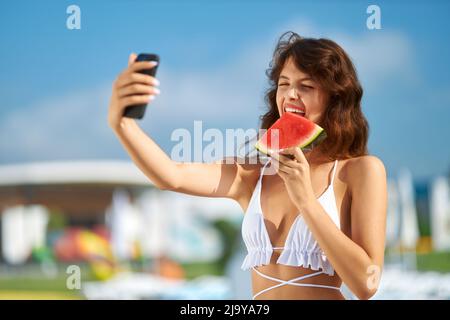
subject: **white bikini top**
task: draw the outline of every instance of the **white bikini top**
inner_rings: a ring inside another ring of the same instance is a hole
[[[313,236],[307,225],[299,213],[296,218],[289,231],[284,247],[273,247],[266,228],[260,200],[262,180],[265,169],[270,160],[263,167],[259,178],[253,193],[248,207],[245,213],[242,225],[242,236],[248,252],[240,269],[246,270],[258,266],[269,265],[273,250],[278,249],[283,249],[276,263],[292,266],[300,266],[314,270],[319,270],[331,276],[334,275],[334,270],[327,258]],[[335,199],[333,183],[338,160],[336,160],[334,166],[330,184],[322,195],[317,199],[336,225],[340,228],[340,224],[338,211]]]

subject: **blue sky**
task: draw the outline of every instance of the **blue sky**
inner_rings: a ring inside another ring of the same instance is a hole
[[[125,66],[130,52],[158,52],[162,58],[157,77],[161,80],[161,95],[152,103],[140,125],[168,154],[175,143],[170,138],[171,132],[177,128],[193,129],[193,120],[203,120],[203,128],[257,128],[259,115],[264,112],[263,93],[267,85],[264,72],[268,65],[277,38],[285,31],[291,30],[305,36],[330,38],[342,45],[354,61],[364,88],[363,110],[370,123],[369,151],[384,160],[389,176],[396,176],[401,167],[409,168],[417,180],[447,173],[450,167],[450,124],[450,46],[448,42],[450,4],[445,1],[375,1],[346,1],[342,3],[329,1],[166,1],[15,1],[4,5],[0,13],[0,33],[2,49],[0,53],[0,164],[49,160],[130,159],[107,125],[107,109],[112,81]],[[366,7],[376,3],[381,9],[381,30],[368,30],[366,26]],[[73,3],[81,8],[81,30],[67,30],[66,25],[66,8]]]

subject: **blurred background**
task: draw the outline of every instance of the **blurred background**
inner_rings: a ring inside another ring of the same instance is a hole
[[[169,155],[176,142],[170,138],[176,128],[185,128],[193,134],[194,121],[201,120],[204,129],[258,129],[258,117],[265,111],[263,98],[267,83],[265,73],[278,37],[286,31],[294,31],[305,37],[325,37],[336,41],[348,52],[356,66],[364,90],[363,110],[370,124],[369,152],[384,160],[389,180],[389,199],[385,265],[380,288],[373,299],[450,299],[450,150],[448,142],[450,135],[450,45],[446,40],[450,26],[447,16],[450,6],[447,1],[344,1],[174,1],[29,1],[4,3],[0,15],[0,232],[0,299],[251,299],[250,274],[239,269],[245,252],[240,235],[242,211],[232,200],[200,198],[159,190],[137,169],[107,124],[107,111],[112,82],[125,67],[131,52],[157,52],[161,58],[158,71],[161,93],[148,109],[140,125]],[[369,28],[367,22],[373,14],[370,4],[379,7],[379,28]],[[72,5],[76,5],[78,26],[74,29],[74,13]],[[355,298],[344,285],[342,290],[349,299]]]

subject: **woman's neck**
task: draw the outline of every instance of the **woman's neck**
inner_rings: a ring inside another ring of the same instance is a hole
[[[311,168],[312,167],[318,166],[324,163],[326,163],[330,161],[329,157],[328,157],[319,151],[320,150],[316,148],[308,152],[304,152],[305,157],[307,160]]]

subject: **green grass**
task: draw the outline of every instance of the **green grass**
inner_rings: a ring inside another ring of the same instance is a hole
[[[84,299],[81,290],[69,290],[66,286],[66,282],[68,275],[61,271],[55,278],[47,278],[36,268],[36,272],[31,275],[21,275],[18,273],[15,275],[4,275],[0,276],[0,299],[58,299]],[[207,275],[223,275],[223,269],[220,262],[196,263],[190,263],[182,264],[183,269],[187,279],[193,279],[200,276]],[[97,280],[86,266],[82,266],[82,277],[81,282]],[[65,270],[64,265],[59,270]],[[134,269],[140,269],[136,267]]]
[[[69,290],[66,286],[66,277],[60,277],[54,278],[20,277],[0,278],[0,299],[58,299],[82,299],[83,297],[80,290]]]
[[[417,267],[419,271],[431,271],[446,272],[450,272],[450,251],[444,252],[433,252],[426,254],[417,254]]]
[[[0,277],[0,299],[84,299],[80,289],[71,290],[67,288],[66,282],[69,275],[64,272],[66,270],[65,266],[61,266],[59,273],[54,277],[46,277],[37,266],[32,272],[28,271],[22,274],[18,271],[13,274],[2,274]],[[81,264],[81,282],[95,280],[90,270]]]
[[[84,297],[80,295],[68,293],[64,293],[49,291],[51,292],[41,291],[28,291],[20,290],[16,291],[12,290],[0,290],[0,300],[84,300]]]
[[[66,284],[66,277],[60,276],[55,278],[51,278],[25,277],[20,277],[0,278],[0,290],[14,290],[35,291],[39,291],[66,292],[71,292],[76,290],[71,290],[67,289]]]
[[[183,269],[185,273],[187,279],[193,279],[200,276],[205,275],[214,275],[219,276],[223,275],[223,271],[222,268],[219,263],[191,263],[187,264],[182,264]]]
[[[0,277],[0,300],[5,299],[18,299],[22,300],[47,299],[55,300],[70,299],[85,299],[80,290],[69,290],[66,286],[67,274],[61,274],[54,278],[46,278],[41,274],[37,274],[33,276],[4,276]],[[222,275],[222,269],[219,263],[191,263],[187,264],[181,264],[185,272],[187,279],[192,279],[204,275]],[[92,275],[87,270],[82,272],[82,283],[85,281],[95,281]]]

